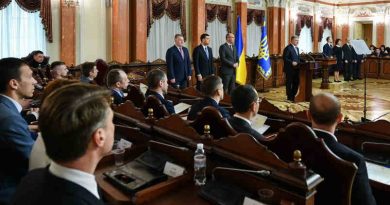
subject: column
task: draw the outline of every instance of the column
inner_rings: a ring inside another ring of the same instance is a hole
[[[60,11],[60,26],[61,28],[60,33],[61,37],[60,44],[60,59],[66,63],[66,65],[70,66],[71,65],[75,65],[76,61],[75,55],[76,51],[75,47],[76,45],[76,36],[75,32],[76,26],[76,21],[75,17],[76,13],[76,8],[71,6],[68,7],[64,2],[65,2],[65,0],[61,0]]]
[[[192,1],[191,2],[191,25],[192,35],[191,33],[192,39],[192,44],[191,48],[193,49],[200,44],[200,36],[205,32],[206,12],[205,4],[205,0],[194,0]],[[211,40],[213,40],[213,36],[211,36]]]
[[[147,6],[148,0],[137,0],[135,1],[130,1],[130,30],[129,36],[130,40],[130,47],[129,51],[130,57],[130,61],[140,60],[145,62],[147,59]]]
[[[247,0],[236,0],[236,5],[235,3],[236,11],[236,16],[240,16],[241,23],[241,27],[243,38],[244,47],[244,51],[246,51],[246,46],[247,38],[246,40],[247,34]],[[236,24],[236,19],[238,18],[235,18],[234,21]]]
[[[112,5],[112,47],[111,45],[112,51],[112,60],[117,61],[123,63],[129,62],[129,5],[129,0],[113,0]],[[146,22],[146,18],[144,21]]]

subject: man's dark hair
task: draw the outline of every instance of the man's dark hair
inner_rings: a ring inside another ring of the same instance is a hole
[[[335,45],[338,45],[339,41],[340,41],[342,40],[338,38],[337,40],[336,38]]]
[[[61,61],[53,61],[55,62],[51,63],[50,68],[52,70],[56,67],[61,65],[65,65],[65,63]]]
[[[21,74],[20,68],[24,65],[28,64],[24,61],[18,58],[4,58],[0,60],[0,93],[5,93],[7,90],[7,88],[9,81],[13,79],[20,80]]]
[[[295,39],[300,38],[296,35],[292,35],[294,36],[291,36],[290,41],[294,40]]]
[[[208,76],[205,78],[204,79],[202,84],[201,89],[204,94],[205,95],[209,97],[210,97],[214,96],[215,92],[218,88],[219,85],[222,84],[222,81],[220,77],[219,76],[211,75],[213,76]]]
[[[258,99],[258,95],[255,91],[253,86],[251,85],[241,85],[234,89],[232,93],[231,98],[232,105],[235,111],[239,113],[244,113],[248,111],[252,103],[256,103],[257,99]]]
[[[121,82],[122,80],[120,73],[121,70],[119,69],[113,69],[109,71],[107,75],[107,86],[110,87],[116,84],[117,82]]]
[[[46,97],[40,109],[39,125],[45,145],[47,155],[53,160],[57,162],[67,162],[75,160],[83,156],[86,152],[92,136],[96,129],[105,127],[110,108],[110,92],[106,89],[93,85],[87,84],[75,83],[60,88]]]
[[[38,54],[45,54],[43,52],[39,50],[36,50],[31,52],[32,56],[34,56]]]
[[[330,41],[328,40],[332,37],[328,36],[326,39],[326,41]]]
[[[84,62],[81,66],[82,74],[83,76],[88,77],[89,77],[90,74],[89,74],[92,70],[93,72],[93,69],[96,64],[93,62]]]
[[[175,39],[179,37],[183,37],[183,38],[185,37],[181,34],[175,34],[175,38],[174,36]]]
[[[205,33],[201,35],[200,38],[201,41],[207,37],[210,36],[209,34]]]
[[[226,40],[230,34],[231,34],[235,35],[234,34],[230,32],[226,34],[225,36]]]
[[[310,103],[309,111],[313,121],[318,124],[325,125],[331,125],[335,123],[337,121],[337,117],[340,115],[341,111],[341,106],[339,101],[334,95],[327,93],[321,93],[312,97]]]
[[[164,79],[166,75],[162,70],[158,69],[154,69],[148,72],[150,73],[147,74],[147,78],[148,86],[149,88],[154,89],[158,87],[159,86],[159,82]]]

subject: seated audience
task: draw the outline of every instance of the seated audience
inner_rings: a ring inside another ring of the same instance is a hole
[[[162,71],[158,69],[154,69],[149,72],[147,76],[148,88],[148,89],[145,94],[145,98],[146,97],[150,95],[153,95],[157,97],[165,107],[170,114],[175,114],[175,112],[173,104],[170,100],[166,100],[164,96],[168,91],[168,82],[166,74]]]
[[[252,122],[250,121],[258,114],[260,100],[256,91],[252,85],[240,85],[233,91],[231,97],[232,105],[235,111],[235,113],[233,117],[229,119],[229,122],[236,131],[240,133],[247,133],[259,140],[264,137],[264,136],[255,130],[251,127]]]
[[[39,125],[45,145],[47,155],[52,159],[50,166],[32,171],[25,177],[21,181],[12,200],[12,204],[18,205],[23,204],[39,205],[44,204],[76,204],[95,205],[104,204],[98,192],[98,188],[94,173],[99,161],[112,149],[114,138],[113,112],[110,108],[109,98],[110,94],[109,91],[94,85],[76,83],[61,88],[46,97],[41,107]]]
[[[230,113],[225,109],[219,106],[219,101],[223,100],[224,94],[223,86],[221,78],[218,76],[209,76],[205,78],[204,77],[203,83],[201,87],[203,92],[206,97],[201,101],[191,106],[190,111],[187,118],[189,120],[195,120],[195,119],[200,111],[201,112],[204,107],[208,106],[212,106],[218,109],[221,114],[224,118],[230,118]]]
[[[358,168],[353,184],[352,189],[351,200],[353,205],[375,205],[376,203],[372,193],[368,178],[366,164],[363,156],[360,154],[342,144],[337,141],[337,137],[334,135],[337,124],[341,122],[343,118],[341,111],[341,106],[339,100],[334,95],[327,93],[322,93],[312,97],[310,103],[308,117],[311,120],[313,129],[318,137],[323,139],[325,143],[332,152],[339,157],[347,161],[355,163]],[[322,203],[325,204],[331,204],[331,198],[329,203]]]
[[[380,48],[376,48],[374,54],[375,57],[383,57],[381,52]]]
[[[34,142],[34,138],[30,132],[28,125],[21,115],[23,98],[33,97],[34,86],[37,82],[33,77],[33,73],[32,71],[25,61],[17,58],[4,58],[0,60],[0,161],[2,165],[0,167],[0,204],[9,204],[11,196],[14,194],[15,190],[21,179],[28,171],[28,163],[31,150]]]
[[[385,45],[381,45],[380,47],[380,51],[381,57],[387,56],[388,54],[387,50],[386,49]]]
[[[28,65],[29,65],[33,72],[33,76],[37,81],[40,86],[42,86],[46,84],[48,79],[48,75],[50,75],[48,68],[49,64],[49,57],[45,57],[43,52],[39,50],[34,50],[36,51],[33,51],[27,56],[21,59],[25,61],[26,61]]]
[[[38,136],[33,146],[30,157],[29,162],[29,170],[33,170],[33,169],[46,167],[51,161],[48,157],[46,153],[46,149],[45,149],[43,140],[41,134],[42,133],[38,133]],[[45,98],[50,94],[56,90],[67,85],[72,84],[78,83],[78,81],[76,80],[59,79],[57,80],[51,81],[45,88],[40,100],[41,100],[42,104]]]
[[[376,47],[374,45],[370,45],[369,50],[370,48],[371,54],[371,55],[375,55],[375,51]]]
[[[114,70],[110,70],[107,75],[107,86],[111,89],[112,95],[112,96],[114,99],[114,104],[119,104],[124,103],[124,95],[123,90],[127,89],[127,88],[129,84],[129,80],[126,74],[123,70],[117,69],[112,69]]]
[[[98,71],[96,67],[95,63],[91,62],[86,62],[81,65],[81,67],[82,75],[79,81],[83,83],[96,84],[94,80],[96,77],[98,73]]]
[[[51,72],[52,80],[61,79],[66,78],[68,71],[67,67],[64,62],[60,61],[56,61],[51,64]]]

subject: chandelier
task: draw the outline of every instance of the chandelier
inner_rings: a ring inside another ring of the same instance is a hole
[[[79,0],[64,0],[64,4],[68,7],[75,7],[79,6]]]

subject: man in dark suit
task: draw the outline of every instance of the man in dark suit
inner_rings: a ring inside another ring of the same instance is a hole
[[[200,36],[201,44],[194,49],[193,54],[193,61],[197,82],[196,88],[200,91],[200,86],[203,79],[204,78],[210,75],[214,75],[215,71],[213,64],[213,56],[212,49],[208,46],[210,42],[210,37],[207,33],[205,33]]]
[[[4,58],[0,60],[0,161],[2,164],[0,167],[0,204],[8,204],[12,195],[14,194],[15,190],[21,179],[28,171],[28,163],[30,154],[34,141],[28,125],[21,115],[23,98],[33,97],[34,86],[37,82],[33,77],[33,73],[29,66],[23,60],[16,58]]]
[[[224,94],[223,86],[221,78],[217,76],[209,76],[204,79],[202,86],[202,91],[203,93],[206,97],[201,101],[191,106],[190,111],[187,117],[188,120],[195,120],[199,112],[201,112],[204,107],[208,106],[212,106],[216,108],[221,114],[224,118],[230,118],[230,113],[225,109],[219,106],[219,101],[223,100]]]
[[[322,138],[327,146],[334,154],[343,159],[354,163],[358,168],[353,184],[351,197],[352,205],[376,205],[375,199],[372,194],[371,188],[369,182],[365,161],[363,156],[353,150],[338,142],[336,136],[334,135],[337,124],[341,122],[343,118],[341,111],[341,106],[339,100],[334,95],[327,93],[322,93],[315,96],[311,99],[308,115],[308,118],[311,120],[313,129],[318,137]],[[322,204],[332,204],[331,198],[321,200],[330,200]]]
[[[285,74],[286,80],[286,90],[287,100],[294,102],[295,98],[295,96],[297,93],[299,85],[299,67],[298,65],[300,61],[299,53],[299,49],[297,46],[299,42],[299,40],[298,36],[293,35],[295,36],[292,36],[290,40],[291,40],[290,44],[284,49],[283,54],[284,66],[283,70]]]
[[[350,43],[350,39],[347,39],[347,43],[345,44],[344,44],[342,48],[344,57],[343,57],[345,64],[344,77],[344,81],[348,81],[352,80],[352,76],[353,66],[356,62],[355,56],[354,53],[355,53],[354,49]]]
[[[40,114],[39,123],[47,154],[53,162],[47,167],[34,170],[24,177],[18,187],[12,200],[12,204],[16,205],[23,204],[39,205],[42,204],[70,204],[95,205],[104,204],[100,199],[97,185],[94,174],[96,168],[100,160],[111,151],[114,139],[114,134],[113,113],[111,109],[109,100],[110,92],[103,88],[94,85],[77,83],[60,88],[46,97],[41,107]]]
[[[323,50],[323,55],[328,58],[331,58],[333,55],[333,50],[332,39],[329,35],[326,39],[327,43],[325,45],[324,43]]]
[[[258,95],[255,89],[250,85],[240,85],[233,91],[231,97],[232,105],[236,113],[235,113],[233,117],[229,119],[229,122],[236,131],[240,133],[248,133],[254,137],[258,140],[264,137],[264,136],[255,130],[251,126],[252,122],[250,121],[258,114],[260,100]]]
[[[230,95],[233,90],[235,86],[236,76],[236,68],[238,67],[239,63],[239,59],[237,55],[237,51],[234,45],[235,38],[234,34],[230,33],[229,32],[226,36],[226,43],[221,45],[219,49],[219,55],[221,62],[220,76],[221,76],[224,88],[224,92]]]
[[[81,68],[82,74],[80,78],[80,82],[84,83],[95,84],[97,83],[93,80],[97,77],[98,73],[98,71],[95,63],[93,62],[84,62],[81,66]]]
[[[113,103],[118,105],[124,103],[124,95],[123,90],[127,89],[127,88],[129,84],[129,80],[126,74],[123,70],[117,69],[113,69],[109,71],[107,75],[107,86],[111,89],[112,95],[113,99],[114,97],[114,101]]]
[[[147,75],[148,88],[145,94],[146,97],[150,95],[153,95],[159,99],[160,101],[165,107],[170,114],[175,114],[175,110],[172,101],[168,100],[165,99],[164,95],[167,94],[168,90],[168,82],[166,74],[162,71],[158,69],[155,69],[150,71]]]
[[[187,87],[188,83],[191,79],[192,72],[191,67],[191,62],[188,50],[184,45],[184,37],[180,34],[175,34],[175,45],[168,49],[166,53],[167,73],[168,78],[169,82],[172,86],[176,88],[178,87],[182,89]]]

